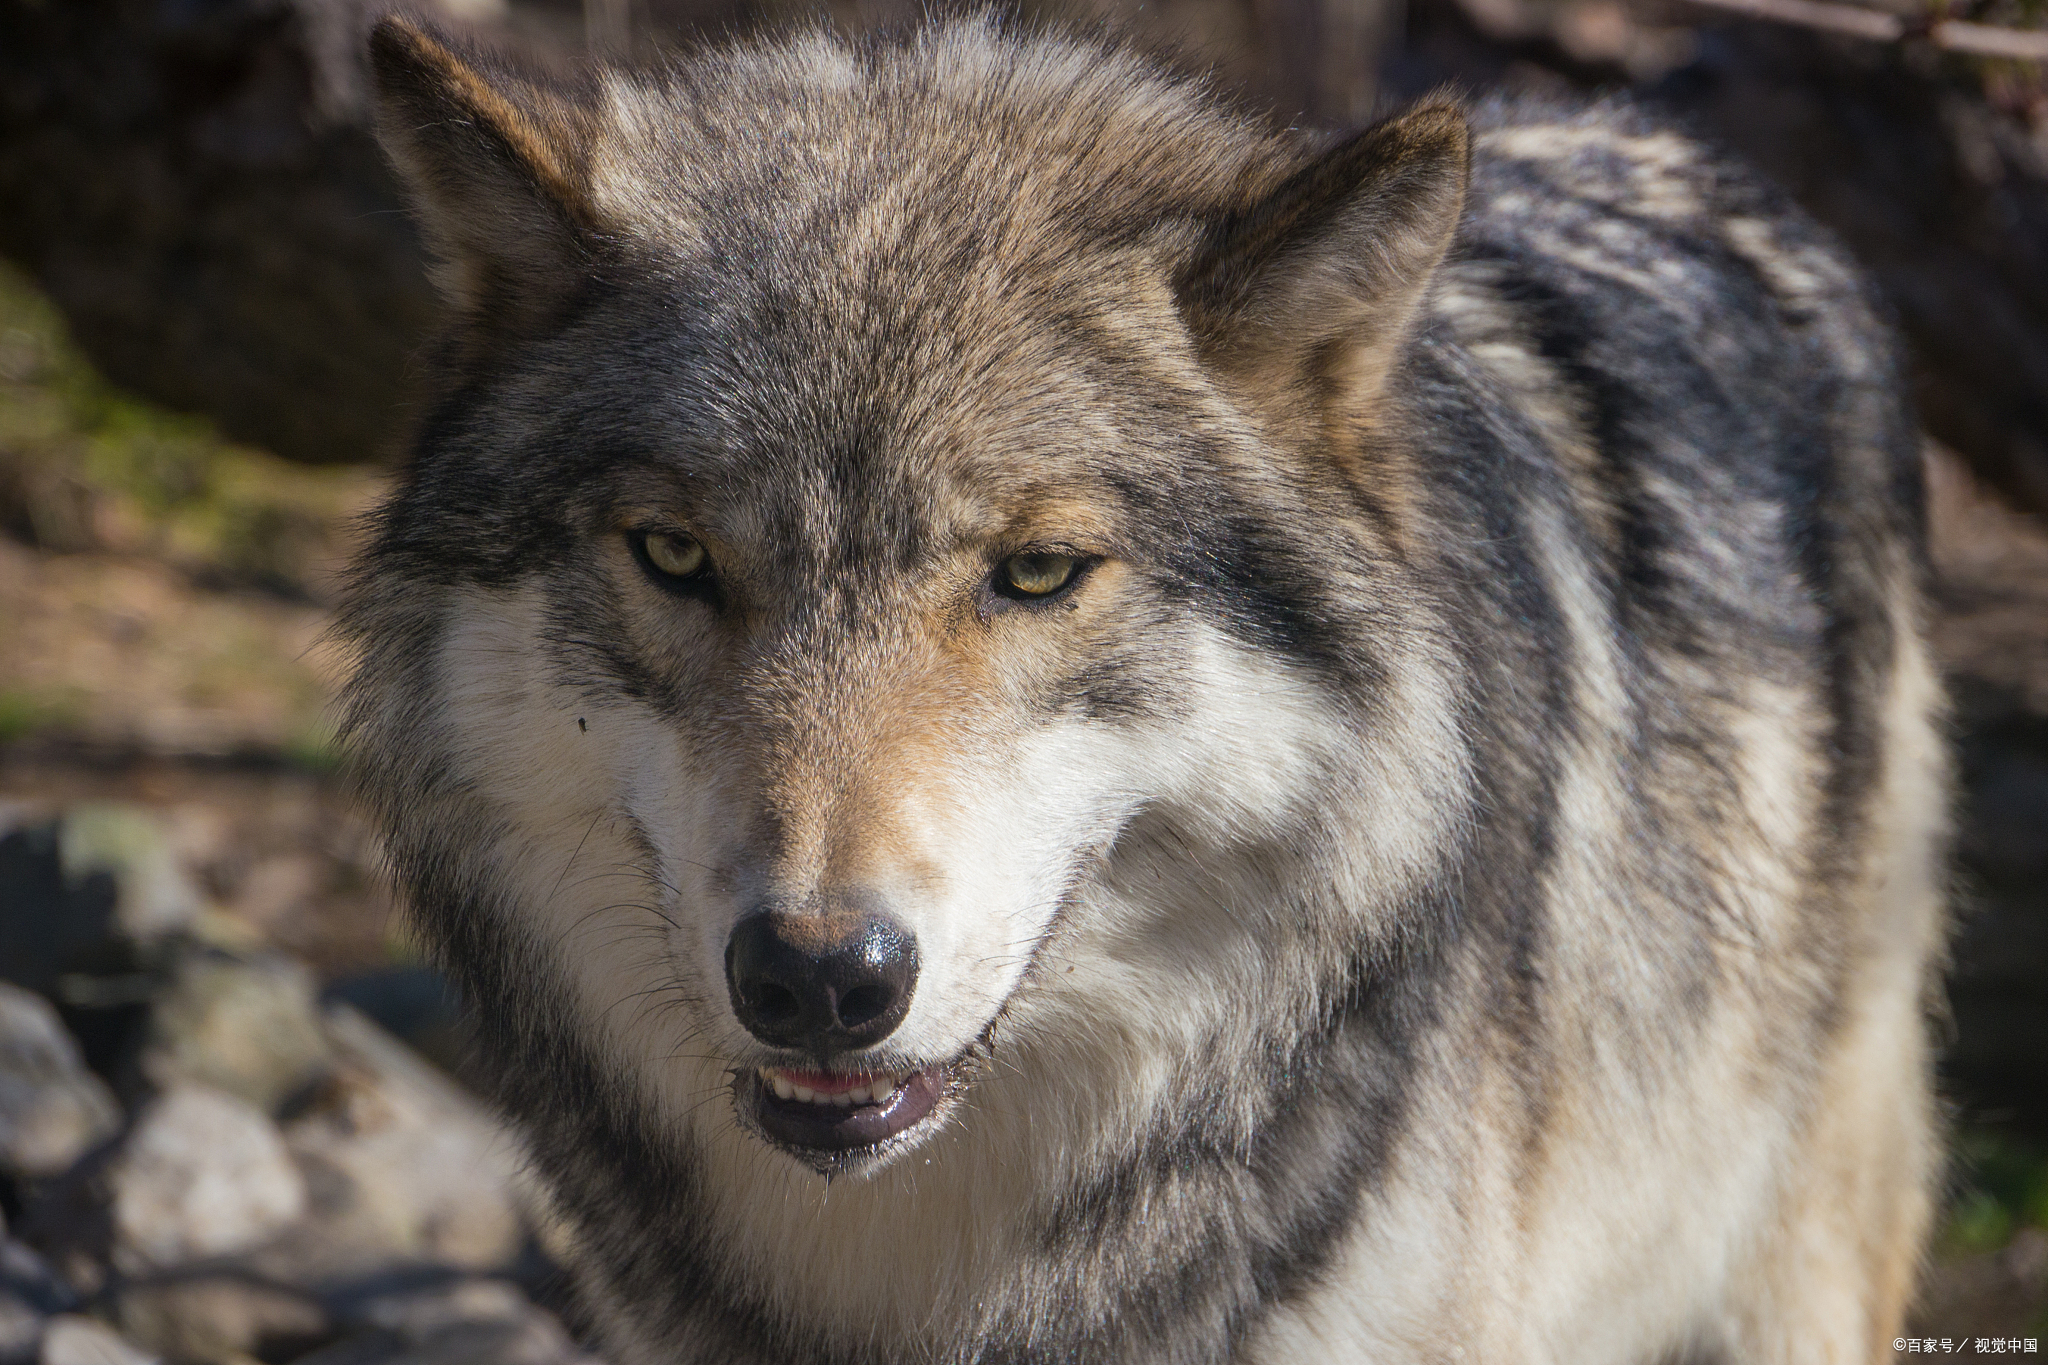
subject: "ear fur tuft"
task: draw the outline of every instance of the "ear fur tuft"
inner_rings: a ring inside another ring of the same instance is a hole
[[[456,304],[474,310],[559,296],[558,285],[589,262],[605,235],[605,224],[591,197],[588,167],[595,122],[585,106],[567,95],[458,51],[429,28],[402,16],[387,16],[373,29],[369,47],[378,91],[380,138],[411,188],[429,237],[445,261],[440,283]]]
[[[1470,137],[1464,114],[1452,105],[1431,105],[1367,129],[1314,159],[1254,206],[1213,227],[1209,242],[1180,277],[1179,291],[1184,315],[1207,359],[1220,367],[1289,389],[1336,365],[1349,376],[1355,399],[1376,393],[1456,232],[1469,179]]]

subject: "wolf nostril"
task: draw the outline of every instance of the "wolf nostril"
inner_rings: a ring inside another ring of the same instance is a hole
[[[735,1016],[753,1035],[771,1044],[824,1056],[872,1045],[892,1033],[907,1013],[919,968],[915,938],[894,922],[878,916],[800,916],[767,913],[750,916],[734,929],[725,954],[729,993]]]
[[[753,1009],[764,1020],[777,1022],[793,1020],[801,1013],[801,1006],[797,996],[793,991],[771,982],[762,982],[755,989],[752,996]]]
[[[859,986],[843,995],[837,1003],[836,1011],[841,1024],[850,1029],[856,1029],[886,1012],[892,1002],[892,995],[886,988],[875,986]]]

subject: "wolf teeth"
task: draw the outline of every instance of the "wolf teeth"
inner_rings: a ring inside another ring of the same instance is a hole
[[[856,1104],[885,1103],[893,1097],[901,1082],[900,1078],[888,1076],[873,1077],[868,1083],[835,1093],[821,1092],[794,1082],[776,1070],[761,1067],[758,1071],[759,1078],[779,1099],[796,1101],[822,1107],[849,1108]]]

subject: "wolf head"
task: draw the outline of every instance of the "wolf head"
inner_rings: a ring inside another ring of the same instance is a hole
[[[1434,106],[1336,143],[1265,132],[1129,59],[968,22],[869,50],[817,36],[661,71],[547,84],[464,55],[399,20],[374,37],[385,142],[410,181],[455,314],[413,456],[364,559],[348,623],[363,653],[348,716],[356,765],[420,915],[473,999],[496,1013],[502,1065],[534,1073],[579,1057],[655,1146],[687,1154],[719,1189],[802,1169],[880,1177],[912,1150],[974,1170],[1189,1122],[1225,1068],[1265,1064],[1352,986],[1357,961],[1398,938],[1400,909],[1451,837],[1463,778],[1446,651],[1412,579],[1419,546],[1397,466],[1418,456],[1392,393],[1426,288],[1458,222],[1468,165],[1463,118]],[[1201,1119],[1238,1142],[1260,1121],[1258,1092]]]

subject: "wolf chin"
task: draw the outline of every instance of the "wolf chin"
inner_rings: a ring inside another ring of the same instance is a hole
[[[453,308],[410,459],[356,569],[346,739],[414,913],[475,1012],[483,1047],[563,1209],[591,1322],[620,1362],[1817,1362],[1885,1359],[1911,1293],[1937,1165],[1925,1011],[1939,939],[1946,777],[1922,632],[1919,463],[1898,357],[1868,290],[1817,230],[1758,180],[1634,111],[1426,106],[1348,137],[1274,131],[1128,54],[968,18],[869,45],[815,33],[646,71],[535,78],[392,19],[373,38],[386,144],[411,183]]]

